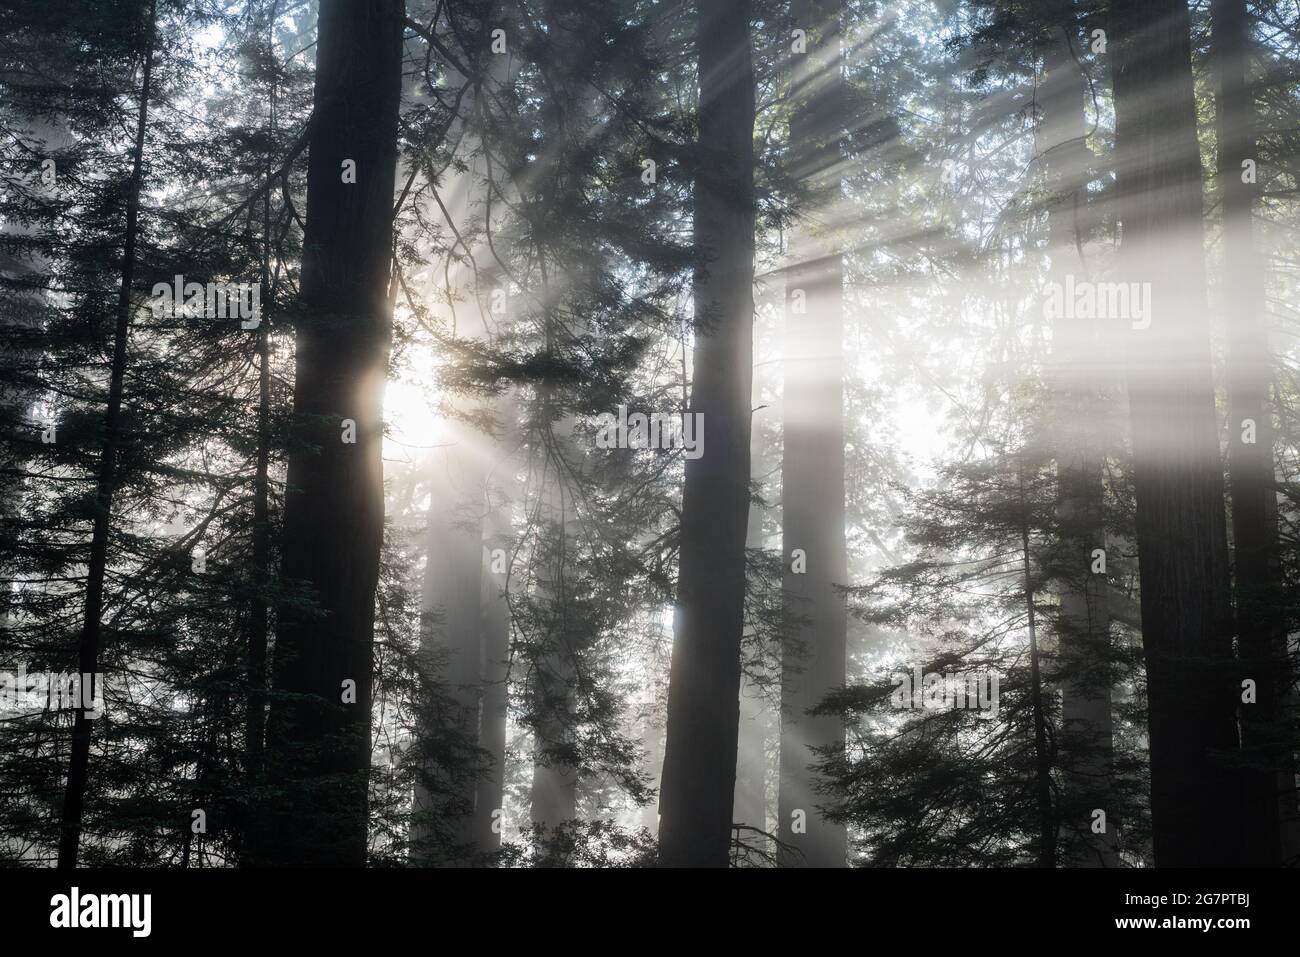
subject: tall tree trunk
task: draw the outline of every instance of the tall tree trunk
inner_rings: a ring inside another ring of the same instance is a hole
[[[532,676],[532,693],[538,713],[535,742],[530,814],[532,823],[549,830],[577,816],[577,772],[561,758],[571,745],[577,649],[567,627],[567,554],[571,540],[572,502],[567,489],[562,459],[568,458],[574,420],[569,415],[550,426],[554,419],[550,411],[552,401],[548,391],[543,403],[542,428],[551,427],[550,438],[541,452],[547,457],[541,480],[540,537],[552,539],[546,544],[537,588],[546,603],[544,645]]]
[[[479,851],[489,853],[498,849],[501,841],[501,814],[503,810],[511,620],[509,596],[510,548],[512,544],[511,497],[515,490],[513,477],[515,461],[511,443],[517,432],[518,404],[512,393],[497,402],[495,417],[499,426],[501,457],[489,477],[485,562],[481,619],[482,687],[479,744],[491,761],[491,766],[479,780],[476,793],[473,831]],[[503,564],[495,564],[494,552],[500,548]]]
[[[845,731],[838,715],[813,717],[808,714],[832,689],[845,685],[847,615],[844,596],[834,586],[847,584],[843,414],[843,263],[832,230],[840,202],[842,167],[840,144],[844,110],[840,57],[840,0],[800,0],[794,6],[795,24],[808,32],[807,54],[797,55],[790,134],[794,157],[792,172],[809,191],[810,200],[791,245],[792,265],[787,274],[787,328],[784,369],[783,547],[787,629],[783,660],[778,825],[782,866],[842,867],[846,865],[847,839],[844,825],[826,820],[816,806],[825,803],[812,768],[822,749],[841,749]]]
[[[1052,331],[1058,507],[1064,566],[1059,580],[1059,664],[1062,669],[1062,730],[1072,749],[1062,753],[1064,805],[1076,818],[1061,822],[1067,831],[1084,834],[1083,853],[1067,857],[1071,866],[1118,866],[1114,836],[1118,817],[1109,806],[1113,780],[1111,692],[1108,682],[1110,631],[1106,575],[1092,572],[1095,548],[1106,548],[1102,470],[1108,444],[1104,430],[1105,396],[1112,384],[1104,372],[1106,348],[1115,341],[1104,320],[1057,317]],[[1049,280],[1062,289],[1070,275],[1078,282],[1091,278],[1081,251],[1087,241],[1091,222],[1086,189],[1092,177],[1092,156],[1086,145],[1086,79],[1064,28],[1046,52],[1044,80],[1036,95],[1041,115],[1035,138],[1047,193]],[[1092,832],[1092,811],[1107,811],[1107,831],[1101,835]]]
[[[1277,521],[1272,410],[1268,392],[1272,374],[1265,310],[1263,262],[1252,241],[1253,204],[1258,188],[1254,169],[1249,176],[1242,164],[1257,162],[1256,136],[1257,112],[1249,77],[1248,50],[1249,23],[1246,0],[1212,0],[1212,55],[1218,82],[1216,113],[1218,184],[1223,213],[1223,300],[1228,330],[1229,470],[1236,580],[1236,608],[1241,676],[1256,681],[1257,702],[1241,705],[1241,734],[1247,767],[1244,774],[1246,812],[1242,846],[1244,864],[1275,867],[1282,861],[1281,826],[1283,798],[1294,819],[1295,787],[1281,705],[1289,683]]]
[[[255,780],[261,777],[265,742],[266,704],[264,698],[269,630],[269,606],[263,590],[270,582],[269,470],[271,435],[271,347],[268,315],[270,311],[272,241],[271,209],[273,162],[269,152],[263,169],[268,185],[263,198],[261,283],[264,306],[257,332],[258,374],[258,415],[254,486],[253,561],[254,595],[250,605],[247,641],[249,695],[246,720],[246,757],[248,774]],[[267,61],[275,61],[274,28],[278,3],[272,3],[267,14]],[[269,102],[270,132],[274,140],[277,118],[276,77],[272,75]]]
[[[266,683],[269,624],[269,605],[263,592],[271,578],[269,493],[270,427],[270,362],[271,356],[269,328],[266,314],[271,309],[269,300],[263,310],[257,345],[259,368],[258,428],[254,483],[253,568],[255,593],[251,603],[247,632],[249,697],[246,724],[246,748],[248,771],[254,777],[260,776],[262,767],[266,714],[264,691]],[[268,270],[263,268],[263,288],[269,291]]]
[[[428,657],[440,650],[449,653],[446,676],[456,707],[463,734],[471,741],[478,740],[481,655],[480,632],[483,559],[483,507],[486,473],[477,433],[463,423],[452,422],[445,447],[436,451],[431,467],[431,498],[427,534],[428,555],[422,593],[421,651]],[[460,845],[471,845],[476,783],[467,778],[460,793],[453,796],[450,809],[431,806],[423,787],[417,786],[415,796],[417,815],[412,827],[413,856],[418,860],[424,855],[418,844],[431,833],[419,820],[420,814],[453,815],[450,838]]]
[[[508,698],[506,681],[509,628],[508,604],[498,595],[488,595],[484,623],[489,626],[485,635],[485,665],[479,745],[489,756],[491,764],[477,782],[472,834],[477,851],[482,854],[493,854],[501,848],[504,807],[504,785]],[[499,591],[505,589],[503,584],[490,586]]]
[[[276,699],[268,720],[268,762],[286,798],[259,835],[256,859],[263,863],[363,866],[367,857],[367,783],[370,754],[372,652],[375,598],[383,533],[382,398],[392,332],[387,292],[391,263],[397,128],[401,83],[403,0],[320,0],[314,109],[309,139],[308,189],[299,315],[296,322],[295,436],[289,457],[283,531],[283,574],[286,580],[308,584],[323,616],[288,607],[280,615],[274,663],[276,691],[304,697]]]
[[[493,764],[458,798],[465,815],[456,825],[459,840],[477,853],[498,848],[501,809],[506,725],[506,671],[510,618],[505,594],[506,574],[492,572],[490,556],[484,550],[485,534],[509,545],[510,519],[508,503],[492,508],[488,484],[495,452],[505,449],[516,434],[517,407],[512,393],[505,394],[490,411],[503,427],[504,442],[499,445],[473,425],[449,419],[451,438],[438,460],[434,477],[435,511],[431,511],[428,543],[430,556],[423,597],[426,614],[444,618],[425,638],[453,652],[450,675],[467,733],[486,751]],[[485,94],[477,88],[465,93],[459,117],[452,124],[447,138],[457,142],[457,164],[443,173],[436,206],[458,243],[447,255],[466,257],[449,262],[443,272],[446,288],[430,288],[425,298],[442,300],[447,327],[455,336],[470,340],[490,341],[495,333],[487,304],[490,290],[481,286],[494,272],[479,265],[493,258],[484,238],[501,224],[487,221],[493,204],[486,202],[491,172],[478,130],[464,121],[477,113],[476,98]],[[515,67],[512,57],[492,57],[491,83],[506,84]],[[452,88],[469,81],[451,65],[445,67]],[[508,454],[501,472],[509,479],[513,463]],[[428,803],[417,786],[417,806]],[[412,837],[418,842],[420,826],[415,824]]]
[[[1117,204],[1122,225],[1121,278],[1130,283],[1151,283],[1147,315],[1130,334],[1128,387],[1132,427],[1144,652],[1147,670],[1153,843],[1157,866],[1223,865],[1234,860],[1236,823],[1243,814],[1225,758],[1237,745],[1223,479],[1218,442],[1203,261],[1202,186],[1190,52],[1189,15],[1185,0],[1112,0],[1110,30],[1116,122]]]
[[[667,732],[660,804],[660,859],[665,866],[728,866],[737,742],[740,657],[746,572],[744,550],[749,500],[754,251],[753,160],[754,89],[748,0],[701,0],[697,5],[697,45],[699,84],[699,154],[695,181],[694,240],[701,259],[695,275],[694,301],[696,328],[690,410],[703,414],[706,439],[703,456],[686,462],[681,524],[679,584],[668,698]]]
[[[137,256],[139,209],[157,26],[157,0],[151,0],[144,29],[143,66],[130,181],[127,186],[126,225],[108,399],[104,420],[104,435],[95,491],[95,507],[82,630],[78,656],[78,673],[98,683],[101,625],[111,512],[118,479],[117,456],[132,306],[131,300]],[[91,726],[86,708],[78,706],[75,713],[68,775],[64,796],[58,860],[59,869],[76,868],[88,778]]]

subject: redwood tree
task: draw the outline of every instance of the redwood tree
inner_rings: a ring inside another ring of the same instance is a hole
[[[821,751],[843,747],[844,731],[839,716],[808,714],[829,692],[845,684],[847,614],[844,596],[835,587],[847,585],[843,402],[843,259],[837,247],[833,221],[840,208],[841,175],[840,127],[844,120],[838,0],[800,0],[794,7],[795,25],[808,31],[807,52],[796,56],[790,136],[793,175],[808,193],[802,220],[791,244],[792,265],[787,273],[787,325],[785,362],[782,521],[788,635],[783,646],[782,705],[778,831],[784,848],[779,856],[783,866],[844,867],[848,845],[844,825],[825,819],[817,806],[824,804],[812,766]]]
[[[383,532],[382,398],[391,338],[390,279],[404,0],[320,0],[314,106],[308,143],[309,159],[303,262],[295,325],[294,431],[289,456],[283,526],[283,578],[304,585],[308,599],[280,611],[274,658],[273,697],[267,729],[267,764],[279,803],[254,842],[252,861],[264,864],[364,865],[367,854],[367,783],[370,758],[372,648],[376,589]]]
[[[1203,257],[1202,183],[1190,49],[1189,14],[1185,0],[1112,0],[1109,26],[1116,121],[1116,195],[1122,228],[1120,279],[1150,289],[1146,316],[1114,317],[1130,326],[1128,382],[1132,434],[1143,641],[1147,672],[1153,841],[1157,866],[1229,864],[1236,853],[1235,828],[1242,815],[1230,766],[1236,738],[1224,490],[1218,440]]]
[[[1057,416],[1054,426],[1061,550],[1056,587],[1059,593],[1059,648],[1063,736],[1074,747],[1062,749],[1066,809],[1061,828],[1083,836],[1081,853],[1065,855],[1065,862],[1076,866],[1118,866],[1115,844],[1116,809],[1108,803],[1113,783],[1112,698],[1110,684],[1112,655],[1106,574],[1094,571],[1094,549],[1107,547],[1103,475],[1108,451],[1114,446],[1106,413],[1114,379],[1107,371],[1105,355],[1116,339],[1103,320],[1056,316],[1053,321],[1052,387]],[[1084,108],[1089,83],[1078,56],[1070,20],[1064,18],[1050,34],[1044,57],[1044,76],[1035,96],[1041,113],[1035,132],[1035,151],[1042,168],[1050,281],[1063,288],[1068,278],[1088,278],[1090,263],[1083,253],[1093,223],[1087,187],[1095,175]],[[1107,808],[1109,827],[1103,835],[1092,832],[1089,814],[1098,807]]]
[[[1213,0],[1211,48],[1217,78],[1216,119],[1218,189],[1222,212],[1223,276],[1221,294],[1228,326],[1229,479],[1235,572],[1236,617],[1241,676],[1256,681],[1256,702],[1240,705],[1246,811],[1242,844],[1243,862],[1258,866],[1278,866],[1282,861],[1281,826],[1283,798],[1293,808],[1295,787],[1281,705],[1289,683],[1278,533],[1272,410],[1268,388],[1272,377],[1265,309],[1263,261],[1253,245],[1253,203],[1258,192],[1256,135],[1257,111],[1248,75],[1249,20],[1245,0]]]
[[[704,454],[687,462],[681,515],[680,560],[674,647],[670,670],[665,753],[660,802],[660,860],[665,866],[728,866],[739,719],[740,654],[745,586],[745,545],[749,500],[754,252],[753,143],[755,101],[748,0],[702,0],[697,5],[696,41],[699,79],[698,164],[695,175],[694,230],[698,260],[694,284],[695,336],[690,412],[704,415]]]

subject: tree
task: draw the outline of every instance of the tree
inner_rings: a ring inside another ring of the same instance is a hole
[[[497,849],[501,841],[501,816],[503,804],[508,710],[508,680],[510,633],[509,571],[504,560],[510,543],[512,501],[507,493],[513,490],[512,474],[513,458],[508,451],[503,451],[489,486],[487,526],[488,566],[483,575],[484,588],[481,626],[483,691],[480,711],[479,744],[493,763],[477,784],[473,836],[475,845],[480,851],[489,853]],[[515,428],[516,408],[512,401],[504,400],[497,405],[503,438],[499,448],[507,450]]]
[[[805,0],[795,5],[793,22],[808,33],[806,53],[795,53],[790,128],[791,174],[808,193],[808,201],[791,245],[792,264],[786,275],[787,303],[782,484],[782,527],[789,634],[783,647],[781,741],[778,829],[783,846],[780,856],[783,866],[844,867],[847,841],[843,825],[827,820],[817,807],[824,801],[811,768],[819,752],[843,747],[844,731],[836,715],[808,715],[827,693],[845,684],[847,611],[841,588],[849,584],[845,534],[843,366],[843,263],[836,217],[843,216],[841,192],[842,164],[840,146],[845,104],[840,51],[840,3],[835,0]]]
[[[839,797],[831,813],[854,826],[855,848],[867,866],[1054,866],[1083,859],[1097,841],[1090,828],[1116,817],[1131,823],[1128,851],[1139,853],[1144,783],[1133,749],[1115,747],[1105,794],[1105,819],[1069,820],[1062,810],[1077,813],[1078,798],[1060,786],[1082,762],[1063,752],[1063,711],[1045,678],[1055,674],[1065,687],[1083,685],[1077,661],[1065,666],[1057,653],[1072,622],[1050,595],[1061,538],[1059,476],[1054,467],[1055,440],[1043,426],[1050,395],[1025,389],[1003,436],[996,425],[981,443],[989,453],[945,467],[936,489],[905,492],[908,507],[901,521],[916,555],[854,588],[854,614],[898,633],[865,678],[829,696],[821,710],[850,717],[848,748],[821,763]],[[1121,687],[1133,681],[1133,655],[1119,661],[1114,653],[1105,663]]]
[[[1222,303],[1228,319],[1228,447],[1237,626],[1240,675],[1255,682],[1256,700],[1240,707],[1245,786],[1242,861],[1257,866],[1278,866],[1282,861],[1281,826],[1283,795],[1293,808],[1295,784],[1281,702],[1290,683],[1286,644],[1285,602],[1282,594],[1275,482],[1273,411],[1269,393],[1272,370],[1264,305],[1264,270],[1253,240],[1254,203],[1258,192],[1256,131],[1258,114],[1250,74],[1248,15],[1245,0],[1216,0],[1211,6],[1211,50],[1217,82],[1215,105],[1217,152],[1217,186],[1222,205],[1223,254]]]
[[[1104,320],[1054,316],[1052,375],[1061,539],[1058,566],[1060,657],[1064,675],[1061,709],[1062,735],[1071,739],[1063,757],[1067,815],[1085,838],[1086,852],[1071,862],[1083,866],[1117,866],[1114,838],[1118,817],[1112,804],[1106,833],[1097,835],[1088,827],[1093,810],[1108,807],[1112,789],[1111,638],[1108,579],[1097,556],[1118,551],[1106,539],[1104,471],[1108,456],[1117,443],[1110,431],[1115,377],[1109,374],[1105,357],[1116,336]],[[1059,288],[1093,274],[1084,252],[1095,217],[1090,207],[1088,185],[1095,177],[1095,164],[1087,144],[1088,130],[1084,106],[1088,93],[1088,80],[1077,52],[1072,20],[1047,25],[1042,84],[1035,97],[1042,113],[1035,130],[1035,153],[1041,164],[1047,225],[1046,249],[1050,260],[1049,281]]]
[[[255,840],[254,860],[277,864],[365,864],[373,630],[383,524],[382,462],[382,398],[391,332],[389,288],[404,16],[403,0],[360,5],[338,0],[322,0],[319,17],[315,106],[308,139],[309,164],[302,276],[295,325],[294,443],[290,449],[284,515],[282,576],[310,586],[320,614],[301,607],[283,609],[276,638],[272,701],[267,730],[268,769],[281,789],[281,806]]]
[[[1154,853],[1157,866],[1227,864],[1236,856],[1236,824],[1244,815],[1229,762],[1236,740],[1226,529],[1210,353],[1202,240],[1202,183],[1191,66],[1188,9],[1181,0],[1113,0],[1109,27],[1116,122],[1116,205],[1123,228],[1120,277],[1134,290],[1150,289],[1149,315],[1133,324],[1127,380],[1132,430],[1144,652],[1147,670]]]
[[[703,455],[687,462],[681,516],[679,573],[674,645],[669,681],[666,743],[660,805],[660,861],[667,866],[728,866],[737,741],[749,480],[754,225],[752,143],[755,110],[748,3],[743,0],[697,4],[696,46],[699,76],[699,129],[695,176],[694,236],[698,259],[694,284],[695,337],[690,411],[703,415],[708,438]]]
[[[122,408],[137,259],[140,195],[143,188],[145,139],[148,122],[157,17],[157,0],[152,0],[141,28],[140,48],[142,56],[141,80],[131,174],[127,187],[126,218],[107,406],[103,422],[103,442],[95,488],[94,520],[87,577],[82,631],[78,656],[78,670],[81,675],[98,675],[110,520],[117,483]],[[91,719],[85,706],[76,710],[67,782],[65,788],[58,865],[62,869],[76,868],[90,757]]]
[[[746,624],[742,648],[742,675],[733,813],[736,835],[733,863],[766,862],[774,858],[767,824],[768,812],[769,743],[779,728],[780,694],[780,655],[783,618],[783,596],[777,583],[782,571],[777,552],[766,547],[765,513],[770,507],[760,495],[766,476],[774,471],[768,449],[775,445],[770,428],[763,428],[757,407],[751,429],[751,466],[753,490],[748,519],[746,543],[747,571]]]

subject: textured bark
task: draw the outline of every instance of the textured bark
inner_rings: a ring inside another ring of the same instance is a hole
[[[95,506],[82,629],[78,652],[78,673],[98,677],[103,604],[111,513],[118,479],[117,458],[132,307],[131,299],[137,256],[139,209],[156,37],[157,2],[152,0],[144,27],[144,55],[139,103],[133,148],[132,173],[127,188],[126,224],[107,406],[103,424],[104,437],[95,489]],[[77,865],[88,777],[92,725],[84,707],[78,707],[75,713],[68,775],[64,793],[57,867],[70,870]]]
[[[1063,829],[1085,835],[1083,852],[1063,862],[1073,866],[1118,866],[1114,832],[1119,817],[1108,807],[1113,777],[1111,694],[1106,667],[1110,638],[1110,617],[1105,574],[1093,574],[1093,549],[1106,547],[1102,469],[1108,443],[1105,431],[1105,395],[1115,383],[1107,370],[1107,354],[1115,339],[1104,320],[1058,317],[1052,329],[1058,507],[1064,567],[1056,584],[1059,595],[1059,660],[1063,669],[1061,713],[1064,736],[1074,747],[1063,757],[1063,803],[1074,818],[1062,822]],[[1089,279],[1088,264],[1082,254],[1091,226],[1087,187],[1093,176],[1084,108],[1088,89],[1083,71],[1064,31],[1045,53],[1045,75],[1036,96],[1041,116],[1034,136],[1047,194],[1049,281],[1063,287],[1069,274],[1077,281]],[[1092,833],[1092,810],[1107,810],[1107,833]]]
[[[1128,387],[1132,427],[1144,652],[1147,670],[1153,843],[1157,866],[1224,865],[1235,860],[1236,829],[1242,810],[1226,760],[1236,748],[1234,666],[1232,662],[1224,493],[1211,372],[1203,256],[1202,187],[1190,53],[1188,8],[1182,0],[1112,0],[1110,29],[1116,121],[1117,201],[1122,228],[1121,280],[1151,283],[1150,326],[1129,333]]]
[[[844,825],[826,820],[818,807],[829,800],[818,792],[818,779],[812,768],[822,749],[843,749],[844,731],[840,717],[807,714],[833,689],[845,685],[847,615],[844,596],[834,588],[848,584],[845,520],[843,405],[843,265],[833,230],[841,193],[840,127],[844,120],[838,0],[801,0],[794,6],[795,22],[808,31],[807,53],[796,59],[793,96],[797,102],[789,124],[794,174],[809,192],[809,200],[791,244],[792,265],[787,272],[782,515],[787,636],[783,652],[782,702],[778,816],[781,866],[841,867],[846,865],[847,839]],[[794,567],[794,550],[802,550],[807,569]]]
[[[383,532],[382,399],[391,334],[391,313],[387,295],[391,261],[396,143],[401,81],[403,1],[321,0],[319,15],[314,113],[309,137],[308,196],[296,337],[293,445],[290,450],[284,513],[282,573],[287,580],[306,583],[324,615],[287,608],[280,614],[274,660],[274,688],[300,697],[275,699],[268,718],[267,766],[284,797],[259,832],[254,863],[296,865],[364,865],[367,855],[367,782],[370,757],[372,650],[376,589]],[[342,163],[355,161],[355,183],[342,183]],[[355,682],[355,703],[341,703],[344,681]],[[355,443],[343,442],[345,419],[355,423]]]
[[[664,866],[728,866],[736,757],[745,574],[744,548],[749,500],[754,250],[753,166],[754,80],[749,29],[750,4],[744,0],[702,0],[697,5],[700,164],[696,173],[694,221],[696,247],[703,260],[696,270],[694,296],[696,331],[690,411],[703,414],[705,445],[702,457],[686,461],[681,526],[679,584],[668,698],[667,733],[660,805],[660,857]]]
[[[1241,736],[1246,767],[1243,784],[1246,804],[1242,845],[1243,864],[1277,867],[1282,861],[1282,818],[1295,819],[1295,783],[1281,706],[1289,683],[1279,548],[1274,460],[1272,407],[1269,393],[1272,371],[1265,311],[1264,269],[1260,254],[1254,250],[1252,220],[1258,182],[1243,183],[1243,160],[1256,161],[1257,110],[1248,75],[1248,15],[1245,0],[1214,0],[1211,5],[1213,61],[1217,77],[1216,116],[1218,188],[1222,206],[1223,250],[1222,294],[1228,332],[1229,468],[1240,676],[1256,681],[1257,703],[1241,705]],[[1247,421],[1254,423],[1253,443],[1243,440]]]

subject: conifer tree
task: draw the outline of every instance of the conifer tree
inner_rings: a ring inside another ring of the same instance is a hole
[[[401,0],[362,7],[326,0],[320,9],[314,110],[307,145],[309,167],[301,284],[295,326],[294,436],[290,446],[284,513],[282,576],[310,587],[316,609],[282,608],[277,631],[272,684],[278,693],[269,714],[267,759],[273,779],[284,791],[280,811],[254,841],[256,859],[270,864],[365,864],[367,844],[366,820],[375,592],[384,526],[381,465],[382,391],[391,335],[390,277],[404,10]],[[294,794],[317,779],[329,780],[306,817],[288,817]]]
[[[702,3],[697,6],[696,43],[700,81],[698,167],[695,172],[694,237],[697,258],[695,282],[695,342],[690,410],[703,416],[710,434],[705,455],[687,463],[681,517],[681,550],[673,656],[668,695],[667,735],[660,806],[660,859],[665,866],[727,866],[734,790],[745,572],[744,549],[749,499],[749,457],[752,360],[754,214],[752,208],[754,95],[748,3],[738,0],[722,3]]]

